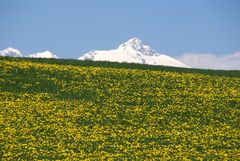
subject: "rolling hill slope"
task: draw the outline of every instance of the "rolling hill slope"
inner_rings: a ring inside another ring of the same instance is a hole
[[[32,59],[28,58],[12,58],[0,57],[0,155],[3,160],[15,160],[19,159],[28,160],[46,159],[51,160],[75,160],[88,159],[92,160],[121,159],[139,160],[143,159],[182,160],[186,159],[197,160],[205,159],[210,160],[219,160],[228,159],[237,160],[240,156],[239,116],[240,112],[240,71],[223,71],[201,70],[133,64],[83,61],[73,60]]]

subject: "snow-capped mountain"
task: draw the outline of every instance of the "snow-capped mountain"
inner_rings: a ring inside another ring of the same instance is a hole
[[[0,51],[0,56],[16,57],[23,57],[22,53],[18,50],[10,47],[8,48],[7,48],[2,51]]]
[[[37,53],[31,54],[28,56],[31,58],[58,58],[57,55],[54,54],[47,50],[47,51]]]
[[[0,51],[0,56],[16,57],[24,57],[22,53],[18,50],[10,47],[6,49],[5,49],[2,51]],[[35,53],[33,54],[31,54],[27,57],[34,58],[58,58],[57,55],[54,54],[47,50],[47,51]]]
[[[110,50],[101,50],[103,51],[97,50],[91,51],[78,58],[79,60],[83,60],[104,61],[119,62],[138,63],[144,64],[159,65],[169,66],[182,67],[188,67],[183,63],[169,56],[162,54],[159,53],[148,46],[143,44],[142,41],[137,38],[133,38],[122,44],[116,49]]]

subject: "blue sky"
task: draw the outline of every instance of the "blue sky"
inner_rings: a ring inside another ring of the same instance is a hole
[[[145,44],[149,44],[153,49],[171,56],[177,57],[185,53],[212,53],[216,55],[230,54],[236,51],[240,51],[240,0],[147,0],[121,0],[117,1],[113,0],[34,0],[0,0],[0,51],[10,46],[18,49],[25,53],[32,53],[47,50],[49,50],[63,58],[76,58],[91,50],[111,49],[133,37],[139,37]]]

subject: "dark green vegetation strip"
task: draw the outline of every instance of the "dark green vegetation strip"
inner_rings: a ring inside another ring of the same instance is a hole
[[[174,72],[185,73],[194,73],[211,75],[216,76],[235,77],[240,77],[240,71],[238,70],[219,70],[203,69],[183,68],[164,66],[159,66],[143,64],[127,63],[108,62],[100,61],[81,60],[67,59],[56,59],[28,58],[21,58],[1,57],[0,55],[0,60],[6,60],[19,61],[23,60],[32,62],[45,63],[50,64],[69,65],[86,67],[90,66],[95,67],[116,68],[135,69],[147,70],[164,71]]]

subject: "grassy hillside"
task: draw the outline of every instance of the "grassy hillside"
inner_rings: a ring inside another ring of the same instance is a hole
[[[154,159],[169,160],[214,160],[222,160],[227,159],[236,160],[240,158],[240,130],[239,126],[240,106],[240,71],[222,71],[183,69],[179,68],[142,65],[69,60],[31,59],[8,58],[0,57],[0,157],[4,160],[38,160],[44,159],[51,160],[80,160],[84,159],[99,160],[113,159],[146,160]]]

